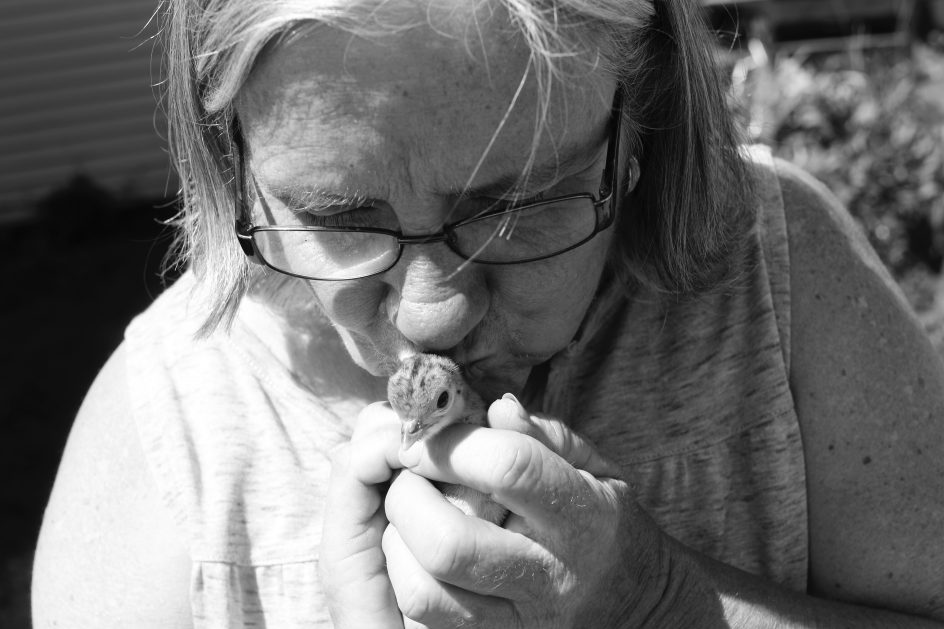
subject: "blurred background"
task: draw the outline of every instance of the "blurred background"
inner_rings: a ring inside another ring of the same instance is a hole
[[[155,101],[161,60],[152,40],[158,29],[150,20],[158,0],[3,0],[0,24],[0,283],[0,516],[0,629],[29,628],[28,593],[30,567],[40,520],[69,429],[84,394],[101,365],[121,339],[125,324],[161,290],[160,265],[169,240],[161,221],[173,215],[172,199],[178,185],[169,171],[163,120]]]
[[[124,327],[175,275],[160,276],[170,236],[163,223],[173,215],[177,182],[169,170],[163,120],[159,107],[160,53],[153,40],[159,29],[151,20],[157,0],[5,0],[0,33],[0,265],[0,326],[4,359],[0,365],[0,551],[0,628],[29,628],[28,597],[30,566],[39,524],[71,422],[98,368],[121,340]],[[718,53],[730,75],[730,105],[751,141],[771,144],[775,153],[804,167],[826,182],[849,208],[906,293],[939,351],[944,347],[944,298],[939,281],[944,245],[944,0],[699,0],[718,38]]]

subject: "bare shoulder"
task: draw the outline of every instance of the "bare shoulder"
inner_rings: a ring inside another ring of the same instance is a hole
[[[897,288],[884,266],[872,249],[861,229],[841,203],[824,184],[802,169],[783,160],[777,160],[776,169],[782,188],[790,239],[791,267],[792,271],[822,276],[819,271],[823,261],[848,262],[864,268],[872,278],[880,282],[897,294]]]
[[[86,398],[72,428],[43,521],[33,570],[33,622],[36,629],[57,626],[134,627],[191,627],[189,596],[190,562],[180,530],[162,502],[148,468],[131,414],[125,375],[124,351],[120,347],[102,369]]]
[[[792,364],[791,385],[802,432],[807,466],[810,516],[812,589],[832,597],[942,617],[941,601],[933,602],[944,576],[944,543],[939,530],[944,517],[944,367],[900,292],[849,214],[819,181],[782,161],[778,166],[786,213],[790,247]]]

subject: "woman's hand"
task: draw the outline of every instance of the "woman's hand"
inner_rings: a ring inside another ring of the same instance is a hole
[[[360,415],[351,441],[338,449],[332,456],[332,473],[326,503],[319,566],[320,577],[336,629],[385,629],[402,627],[401,617],[387,573],[386,562],[381,547],[381,537],[388,524],[382,508],[383,498],[382,489],[393,474],[393,469],[400,467],[397,457],[400,435],[400,421],[386,403],[376,403],[365,408]]]
[[[636,506],[627,483],[617,478],[619,469],[596,453],[591,445],[557,421],[529,416],[513,397],[507,396],[489,408],[490,429],[457,426],[399,456],[406,469],[393,482],[384,502],[390,523],[382,538],[390,579],[407,627],[481,626],[502,628],[596,626],[647,627],[671,605],[676,595],[687,595],[673,575],[669,541]],[[489,494],[512,511],[503,528],[466,516],[445,501],[428,479],[463,484]]]

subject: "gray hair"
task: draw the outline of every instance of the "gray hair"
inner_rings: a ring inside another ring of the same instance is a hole
[[[745,167],[738,153],[738,137],[727,111],[722,80],[695,2],[684,0],[496,0],[492,5],[504,9],[531,49],[531,62],[544,108],[554,84],[561,81],[559,60],[589,47],[600,57],[602,69],[617,78],[624,92],[624,130],[632,153],[641,165],[640,179],[619,214],[611,267],[625,283],[676,292],[698,291],[714,284],[723,273],[724,263],[740,238],[748,211]],[[234,236],[235,178],[233,147],[233,102],[263,47],[312,23],[325,23],[361,36],[379,35],[412,25],[381,23],[376,10],[379,1],[327,0],[163,0],[160,10],[166,55],[165,105],[169,121],[170,150],[183,186],[174,261],[191,265],[209,306],[203,334],[230,320],[254,275]]]

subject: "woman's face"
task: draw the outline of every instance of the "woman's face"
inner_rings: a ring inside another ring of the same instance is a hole
[[[316,27],[303,35],[264,52],[235,103],[247,145],[248,164],[273,215],[292,216],[293,204],[328,206],[331,213],[344,212],[352,196],[374,209],[382,226],[396,226],[405,234],[438,233],[444,223],[456,221],[505,196],[528,162],[538,117],[534,81],[529,79],[503,125],[528,62],[528,48],[506,27],[502,31],[486,22],[474,24],[455,14],[435,24],[380,37],[360,38],[326,27]],[[522,388],[531,368],[567,346],[577,331],[599,282],[612,232],[607,230],[577,249],[543,261],[507,266],[467,264],[442,243],[407,246],[396,266],[382,275],[351,281],[309,282],[321,307],[335,325],[354,361],[376,375],[386,375],[403,353],[423,351],[447,354],[466,367],[476,389],[491,399]],[[587,192],[597,194],[604,165],[609,113],[614,84],[586,70],[557,82],[528,185],[519,197]],[[262,224],[260,205],[257,201],[253,219]],[[472,200],[460,193],[471,188]]]

